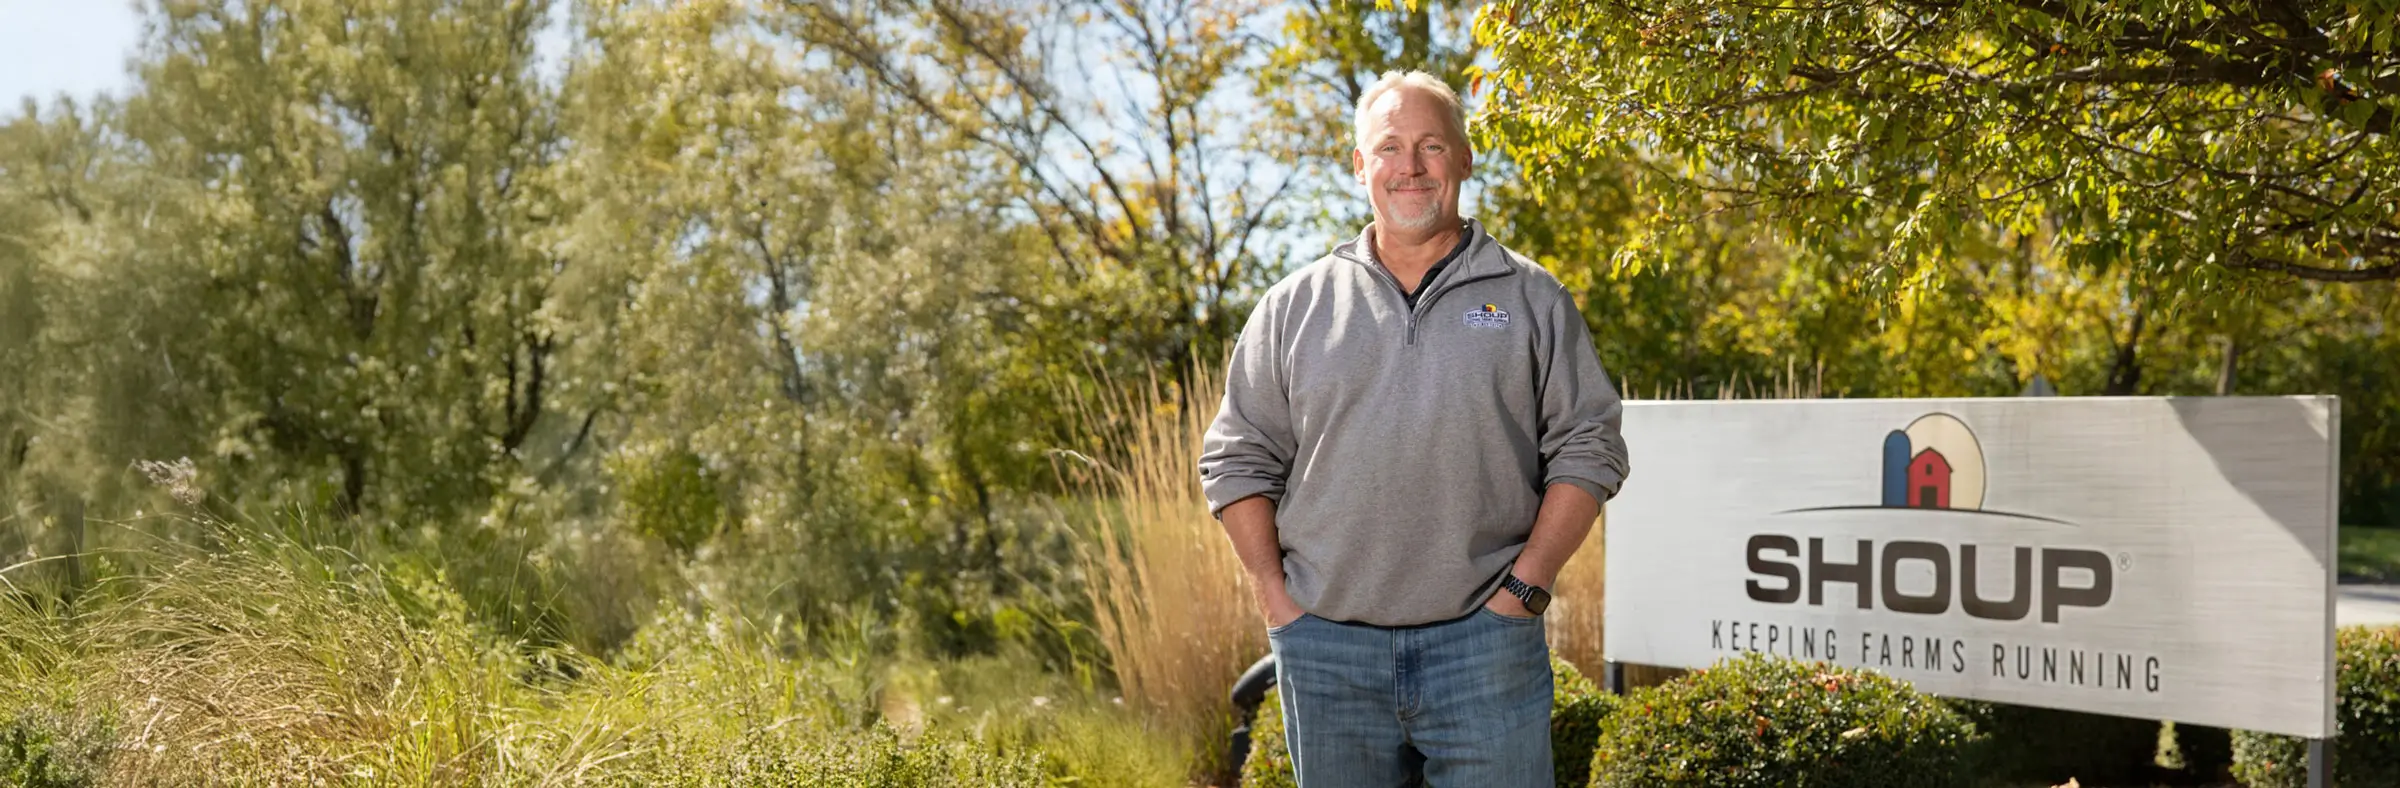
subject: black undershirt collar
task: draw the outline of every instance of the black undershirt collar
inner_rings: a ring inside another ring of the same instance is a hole
[[[1430,286],[1436,282],[1441,272],[1464,253],[1472,239],[1472,234],[1462,232],[1460,240],[1453,249],[1425,273],[1414,290],[1404,292],[1404,298],[1409,308],[1413,310],[1421,294],[1428,290]]]

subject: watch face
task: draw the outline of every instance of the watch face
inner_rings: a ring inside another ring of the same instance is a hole
[[[1539,588],[1533,588],[1529,598],[1526,602],[1526,606],[1529,611],[1537,615],[1542,614],[1551,600],[1551,594]]]

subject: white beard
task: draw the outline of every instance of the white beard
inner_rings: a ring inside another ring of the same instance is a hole
[[[1432,228],[1441,221],[1444,211],[1439,199],[1427,201],[1423,210],[1414,214],[1406,213],[1396,210],[1389,211],[1391,223],[1398,228],[1413,231],[1419,231]]]

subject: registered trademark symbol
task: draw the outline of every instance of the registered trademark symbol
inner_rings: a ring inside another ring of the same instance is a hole
[[[2117,565],[2120,570],[2130,570],[2132,563],[2132,557],[2129,553],[2121,552],[2116,555],[2116,561]]]

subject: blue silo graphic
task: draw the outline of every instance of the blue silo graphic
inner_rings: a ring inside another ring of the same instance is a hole
[[[1908,467],[1912,458],[1910,440],[1904,431],[1894,430],[1887,435],[1883,451],[1883,484],[1882,505],[1888,507],[1908,507]]]

